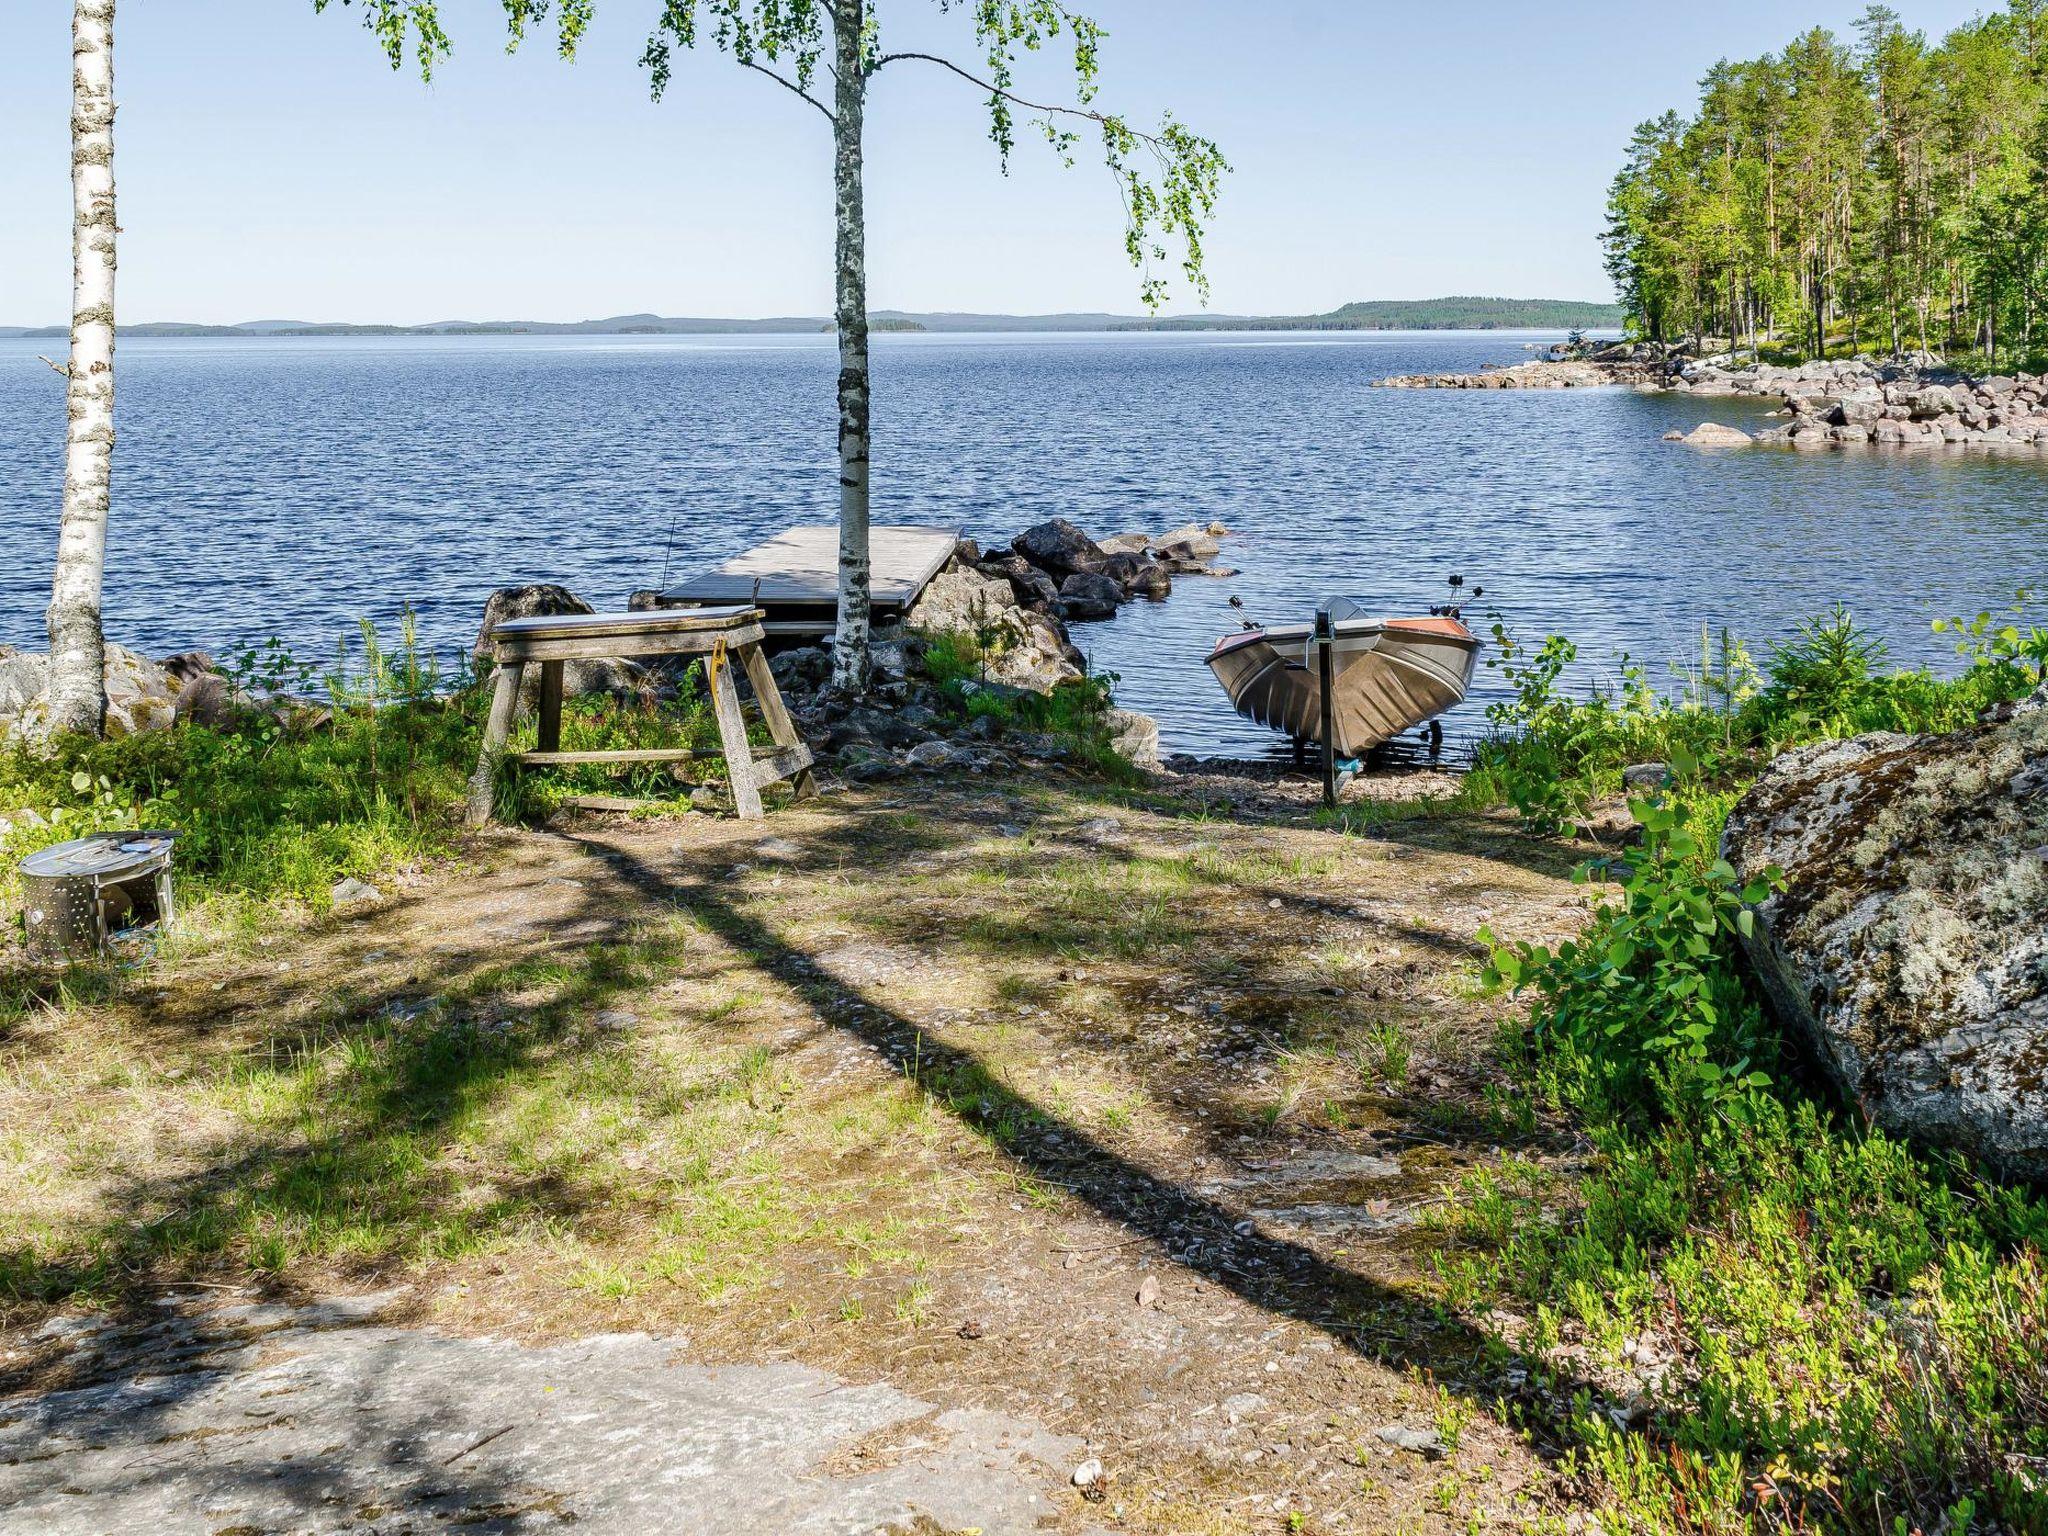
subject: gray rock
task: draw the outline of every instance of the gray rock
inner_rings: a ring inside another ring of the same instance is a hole
[[[20,715],[43,696],[47,687],[48,657],[41,653],[25,651],[11,645],[0,645],[0,726]]]
[[[103,680],[106,696],[105,734],[111,739],[167,728],[174,722],[180,686],[159,663],[111,641],[105,645]],[[45,734],[48,657],[0,645],[0,741],[12,736],[29,741],[39,741]]]
[[[1703,421],[1681,439],[1686,445],[1697,447],[1723,447],[1748,445],[1753,441],[1749,434],[1739,429],[1721,424]]]
[[[383,893],[376,887],[353,877],[348,877],[334,884],[330,892],[331,904],[336,908],[379,901],[383,899]]]
[[[947,566],[925,586],[903,620],[908,628],[928,633],[947,632],[979,634],[1005,622],[1006,616],[1018,606],[1008,580],[985,575],[971,566],[955,563]]]
[[[1208,524],[1190,524],[1167,532],[1152,541],[1150,548],[1155,555],[1165,555],[1171,552],[1173,557],[1205,561],[1219,555],[1221,547],[1217,535]]]
[[[679,1360],[677,1338],[611,1333],[546,1347],[358,1322],[347,1306],[233,1308],[194,1324],[172,1312],[140,1334],[107,1328],[52,1338],[67,1352],[61,1388],[12,1397],[0,1433],[0,1528],[46,1536],[92,1536],[111,1531],[210,1536],[225,1532],[575,1531],[590,1536],[672,1531],[702,1536],[978,1529],[990,1536],[1031,1536],[1056,1519],[1064,1478],[1084,1446],[1031,1420],[985,1409],[945,1409],[883,1385],[856,1384],[796,1363],[702,1366]]]
[[[199,677],[216,674],[218,669],[211,655],[203,651],[195,650],[166,656],[160,664],[172,681],[182,686]]]
[[[1126,533],[1099,540],[1098,547],[1107,555],[1122,553],[1146,553],[1153,541],[1150,536],[1142,533]]]
[[[1061,584],[1059,595],[1063,613],[1070,620],[1091,621],[1112,618],[1126,598],[1123,588],[1107,576],[1084,572],[1067,575]]]
[[[1648,762],[1627,766],[1623,772],[1623,783],[1626,788],[1634,790],[1660,790],[1671,782],[1671,774],[1667,764],[1660,762]]]
[[[1013,550],[1037,567],[1059,576],[1095,569],[1104,557],[1104,551],[1078,526],[1063,518],[1054,518],[1026,530],[1011,541]]]
[[[1745,877],[1774,864],[1786,870],[1787,888],[1764,903],[1748,951],[1776,1013],[1810,1045],[1820,1065],[1867,1118],[1891,1133],[1964,1149],[2009,1175],[2048,1177],[2048,869],[2032,852],[2048,841],[2048,797],[2015,791],[2048,772],[2048,687],[2004,721],[1943,737],[1877,734],[1800,749],[1775,761],[1729,816],[1722,852]]]
[[[938,740],[926,740],[911,748],[905,755],[905,761],[913,767],[932,768],[946,765],[953,755],[954,750],[948,743]]]
[[[1377,1438],[1387,1445],[1435,1460],[1447,1452],[1440,1434],[1435,1428],[1416,1428],[1397,1423],[1383,1426],[1376,1432]]]
[[[182,684],[174,702],[174,718],[219,731],[239,722],[253,706],[253,701],[234,687],[228,679],[216,673],[206,672],[191,677]]]
[[[499,588],[490,594],[471,657],[479,671],[490,667],[489,632],[497,623],[512,619],[593,613],[591,605],[556,583]],[[626,695],[640,692],[647,686],[648,670],[623,657],[567,661],[563,668],[563,696],[574,697],[603,693]],[[518,707],[523,713],[537,704],[540,668],[526,667]]]
[[[1171,593],[1171,579],[1168,569],[1149,555],[1128,552],[1112,554],[1105,559],[1099,573],[1117,583],[1127,595],[1161,599]]]
[[[1118,753],[1140,769],[1156,770],[1161,764],[1159,726],[1153,718],[1138,712],[1121,709],[1110,709],[1105,716],[1105,724],[1110,734],[1111,744]]]
[[[1017,554],[1009,555],[981,562],[979,569],[985,574],[1002,578],[1009,583],[1015,601],[1021,605],[1049,612],[1058,599],[1058,584],[1054,579]]]

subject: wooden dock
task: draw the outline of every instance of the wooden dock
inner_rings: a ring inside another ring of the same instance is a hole
[[[663,607],[754,605],[764,611],[763,629],[772,637],[813,638],[831,634],[836,624],[839,528],[829,524],[796,527],[660,594]],[[871,529],[871,606],[877,622],[899,618],[953,554],[961,529],[878,524]]]

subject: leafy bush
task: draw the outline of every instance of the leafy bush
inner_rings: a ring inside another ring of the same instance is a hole
[[[1113,690],[1117,674],[1095,674],[1062,682],[1047,693],[989,682],[988,663],[1012,631],[996,625],[991,632],[933,631],[922,635],[924,671],[936,688],[942,705],[961,720],[990,720],[996,733],[1027,732],[1050,736],[1068,751],[1074,763],[1115,782],[1132,783],[1140,777],[1132,763],[1117,749],[1108,717],[1115,708]]]
[[[102,742],[73,737],[56,742],[47,755],[18,744],[0,753],[0,814],[12,827],[0,843],[0,896],[12,902],[17,859],[43,843],[100,830],[166,826],[180,832],[176,861],[180,877],[257,896],[287,896],[322,905],[333,880],[412,863],[447,850],[480,730],[476,701],[466,694],[437,698],[438,676],[412,643],[410,628],[397,655],[386,654],[366,628],[366,656],[354,667],[339,664],[323,678],[326,707],[301,701],[249,702],[221,730],[193,724]],[[273,645],[246,654],[234,675],[246,681],[303,681],[312,674]]]
[[[1568,640],[1552,635],[1531,653],[1500,622],[1494,625],[1495,652],[1487,661],[1513,689],[1513,697],[1488,708],[1493,733],[1478,749],[1462,795],[1468,806],[1507,802],[1536,830],[1556,833],[1583,816],[1594,801],[1619,790],[1623,769],[1634,763],[1690,758],[1706,765],[1709,779],[1725,785],[1746,782],[1776,753],[1801,743],[1874,731],[1939,732],[1964,728],[1992,705],[2022,697],[2037,683],[2048,660],[2048,631],[1995,624],[1990,616],[1937,622],[1937,630],[1958,632],[1967,667],[1953,679],[1922,670],[1886,671],[1884,642],[1860,629],[1839,604],[1770,648],[1767,666],[1759,677],[1745,645],[1724,634],[1717,653],[1706,644],[1683,695],[1658,694],[1639,666],[1622,656],[1616,681],[1575,699],[1561,682],[1579,652]]]
[[[1769,893],[1776,873],[1744,883],[1724,860],[1703,858],[1703,841],[1671,804],[1637,801],[1630,807],[1644,831],[1644,843],[1624,857],[1619,899],[1601,904],[1584,933],[1554,949],[1529,943],[1501,944],[1488,929],[1478,935],[1490,952],[1483,979],[1494,988],[1535,993],[1532,1030],[1556,1096],[1623,1123],[1726,1106],[1770,1080],[1757,1064],[1774,1054],[1761,1011],[1746,989],[1728,939],[1751,931],[1754,905]],[[1589,865],[1577,873],[1582,881],[1602,872]]]

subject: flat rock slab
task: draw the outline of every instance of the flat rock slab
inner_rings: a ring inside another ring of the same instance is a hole
[[[62,1536],[144,1530],[162,1536],[277,1533],[526,1532],[572,1528],[581,1536],[625,1536],[659,1530],[722,1536],[728,1533],[1038,1532],[1080,1456],[1080,1442],[997,1412],[938,1409],[885,1385],[855,1386],[796,1363],[710,1368],[677,1363],[672,1343],[645,1335],[606,1335],[546,1348],[363,1323],[332,1309],[247,1308],[167,1321],[138,1333],[75,1323],[41,1335],[70,1349],[69,1367],[86,1385],[0,1401],[0,1531]]]

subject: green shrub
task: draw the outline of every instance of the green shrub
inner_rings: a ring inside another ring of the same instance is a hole
[[[1745,784],[1775,754],[1802,743],[1878,731],[1935,732],[1963,729],[1993,705],[2018,698],[2037,685],[2048,658],[2048,631],[1995,624],[1988,614],[1971,621],[1938,620],[1937,630],[1958,632],[1967,667],[1951,679],[1924,670],[1886,671],[1884,642],[1860,629],[1839,604],[1770,648],[1767,666],[1759,675],[1744,644],[1724,634],[1716,647],[1706,644],[1682,694],[1660,694],[1627,656],[1621,658],[1617,681],[1572,698],[1561,683],[1578,650],[1564,637],[1550,636],[1532,653],[1498,622],[1488,665],[1499,672],[1514,696],[1488,708],[1492,733],[1478,748],[1462,794],[1467,806],[1510,803],[1535,830],[1556,833],[1584,816],[1593,802],[1620,789],[1622,770],[1633,763],[1688,757],[1705,765],[1707,780],[1722,786]]]
[[[941,705],[959,719],[993,721],[998,734],[1022,731],[1050,736],[1066,749],[1077,766],[1117,783],[1135,783],[1141,777],[1132,763],[1117,749],[1108,717],[1114,709],[1115,674],[1095,674],[1062,682],[1047,693],[990,683],[988,662],[1011,632],[1000,625],[976,635],[953,630],[923,633],[923,668],[936,689]]]
[[[1704,859],[1700,834],[1669,804],[1638,801],[1630,807],[1644,830],[1644,842],[1623,859],[1619,899],[1602,903],[1582,935],[1558,945],[1502,944],[1485,928],[1478,937],[1490,950],[1483,977],[1490,987],[1535,993],[1531,1027],[1555,1095],[1619,1122],[1640,1123],[1656,1117],[1724,1107],[1769,1080],[1759,1064],[1774,1055],[1760,1008],[1748,994],[1729,938],[1751,931],[1754,904],[1768,895],[1774,874],[1744,883],[1723,859]],[[1577,872],[1582,881],[1600,872],[1589,866]]]

